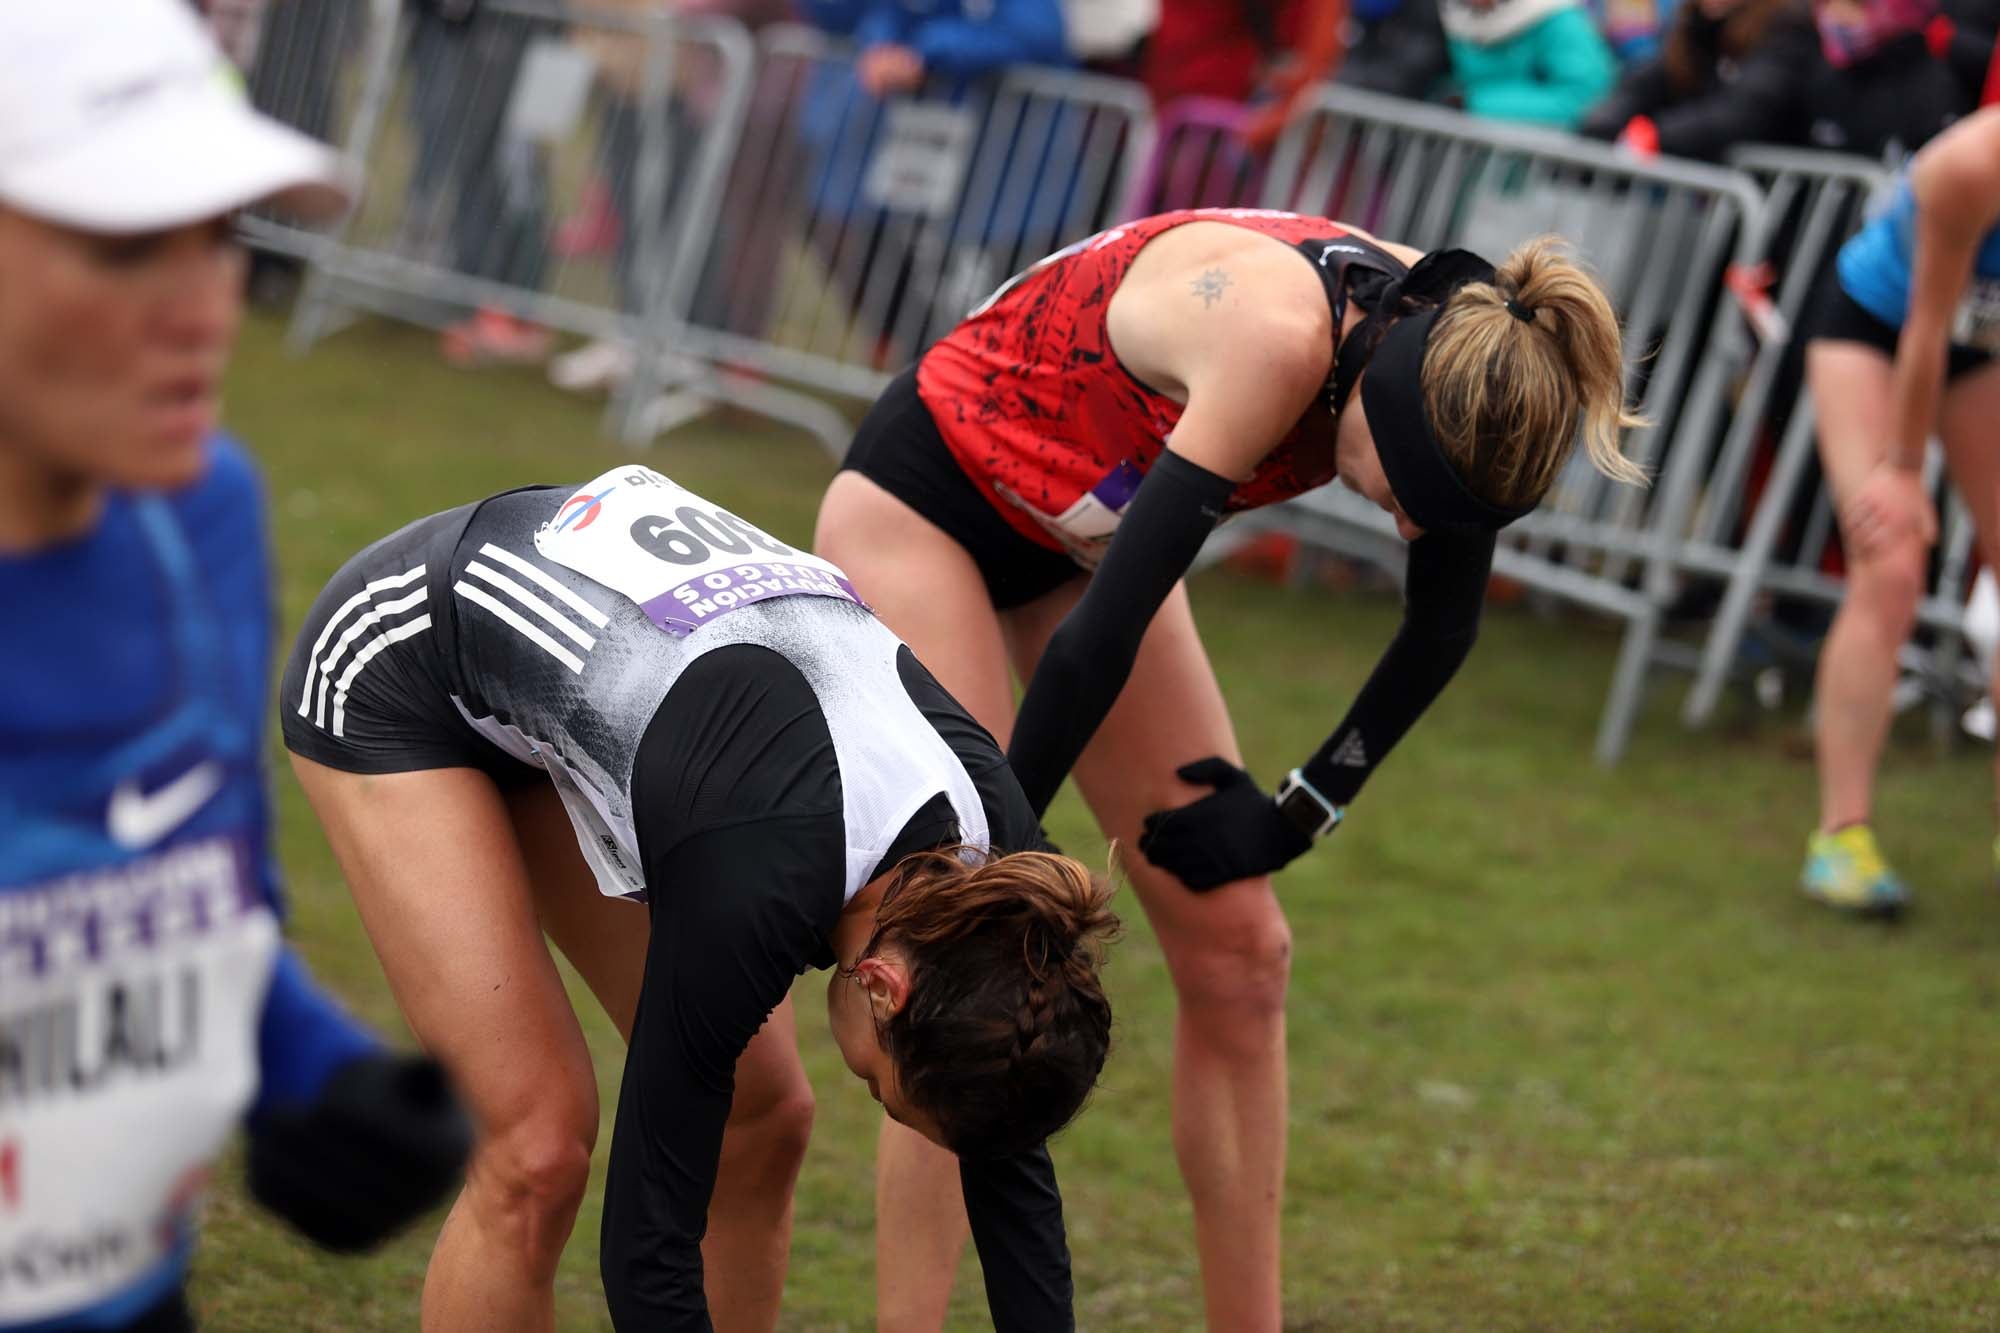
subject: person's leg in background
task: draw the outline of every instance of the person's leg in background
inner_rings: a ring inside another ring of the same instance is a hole
[[[448,41],[459,44],[456,80],[439,150],[448,156],[451,191],[451,267],[461,274],[488,279],[525,292],[539,291],[548,259],[547,171],[541,146],[509,134],[509,110],[528,48],[547,26],[509,14],[480,9],[464,24],[450,26]],[[447,360],[462,367],[490,363],[538,363],[548,356],[549,332],[497,306],[487,306],[446,330],[441,347]]]
[[[1843,530],[1847,591],[1820,654],[1816,680],[1814,733],[1820,791],[1819,825],[1811,839],[1803,882],[1808,893],[1832,905],[1862,913],[1892,915],[1903,908],[1908,894],[1877,848],[1870,825],[1876,771],[1890,724],[1899,650],[1910,634],[1926,577],[1929,550],[1912,534],[1903,534],[1865,553]],[[1879,349],[1859,342],[1817,339],[1807,349],[1807,374],[1814,401],[1820,452],[1837,515],[1887,453],[1892,430],[1890,358]]]
[[[1176,1156],[1193,1204],[1207,1323],[1213,1333],[1278,1333],[1282,1326],[1280,1216],[1285,1171],[1288,1091],[1284,1024],[1292,935],[1267,876],[1195,894],[1136,850],[1144,816],[1207,794],[1182,784],[1174,774],[1185,763],[1214,754],[1241,762],[1224,701],[1199,639],[1184,586],[1174,592],[1149,627],[1129,682],[1074,769],[1075,780],[1105,834],[1120,846],[1121,864],[1158,937],[1177,991],[1172,1127]],[[1017,667],[1025,677],[1082,589],[1074,584],[1007,616]]]

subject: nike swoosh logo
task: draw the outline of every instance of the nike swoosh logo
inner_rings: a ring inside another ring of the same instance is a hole
[[[141,792],[136,782],[128,781],[115,787],[109,803],[107,823],[112,840],[129,850],[138,850],[153,845],[189,819],[220,791],[223,784],[222,766],[210,759],[197,765],[149,794]]]

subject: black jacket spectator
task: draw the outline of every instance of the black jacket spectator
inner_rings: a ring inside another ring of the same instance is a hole
[[[1435,0],[1356,0],[1351,9],[1349,47],[1336,76],[1337,83],[1394,96],[1418,100],[1426,100],[1450,71],[1450,57]]]
[[[1995,52],[1996,30],[2000,30],[2000,0],[1945,0],[1941,7],[1941,16],[1926,29],[1927,42],[1933,53],[1947,65],[1962,87],[1972,92],[1976,103],[1984,89]]]
[[[1614,91],[1587,114],[1579,129],[1585,136],[1616,139],[1636,116],[1653,121],[1659,153],[1718,161],[1733,144],[1756,141],[1794,142],[1802,132],[1801,100],[1814,68],[1821,63],[1816,32],[1805,0],[1680,0],[1660,56],[1629,69]]]
[[[1865,60],[1842,68],[1821,62],[1807,92],[1807,141],[1815,147],[1876,158],[1908,154],[1976,105],[1977,88],[1969,89],[1930,51],[1922,34],[1912,33],[1894,39]]]

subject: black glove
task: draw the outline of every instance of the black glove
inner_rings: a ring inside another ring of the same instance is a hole
[[[1246,771],[1214,755],[1183,766],[1176,774],[1185,783],[1213,787],[1215,792],[1184,806],[1146,815],[1138,847],[1149,861],[1176,876],[1196,892],[1277,870],[1310,848],[1313,839],[1286,818]]]
[[[317,1244],[341,1253],[369,1249],[439,1202],[458,1181],[473,1141],[472,1129],[441,1066],[429,1058],[384,1053],[357,1057],[336,1070],[315,1102],[266,1112],[252,1121],[249,1151],[249,1181],[254,1198]]]

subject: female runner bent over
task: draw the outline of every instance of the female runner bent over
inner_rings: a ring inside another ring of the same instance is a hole
[[[1070,1281],[1059,1199],[1044,1141],[1079,1109],[1107,1053],[1110,1013],[1096,977],[1108,892],[1074,861],[1040,852],[1039,829],[998,748],[855,597],[843,574],[643,467],[622,467],[574,489],[516,490],[420,520],[361,552],[328,584],[302,630],[280,695],[285,737],[406,1016],[459,1080],[481,1131],[466,1187],[441,1234],[424,1289],[427,1329],[550,1328],[555,1267],[585,1188],[598,1111],[588,1053],[542,937],[545,931],[575,964],[628,1041],[603,1217],[602,1278],[619,1329],[707,1329],[771,1329],[778,1315],[795,1179],[812,1114],[786,993],[807,967],[836,967],[828,1014],[844,1058],[894,1118],[958,1155],[998,1328],[1027,1332],[1070,1327]]]
[[[1210,1328],[1275,1331],[1280,1325],[1279,1220],[1286,1119],[1283,1006],[1291,942],[1267,876],[1335,827],[1365,778],[1452,677],[1474,640],[1497,529],[1528,512],[1548,489],[1581,433],[1593,464],[1625,482],[1642,476],[1615,448],[1623,414],[1619,326],[1599,287],[1546,241],[1526,244],[1496,270],[1464,250],[1424,255],[1329,220],[1252,209],[1160,214],[1115,228],[1055,254],[1001,289],[886,392],[864,423],[820,513],[818,548],[847,569],[880,612],[996,736],[1010,732],[1009,662],[1031,682],[1012,730],[1010,760],[1037,813],[1072,769],[1105,834],[1140,846],[1127,868],[1165,949],[1179,997],[1173,1136],[1193,1200]],[[1269,799],[1237,764],[1237,746],[1178,581],[1223,515],[1291,498],[1337,477],[1389,512],[1410,546],[1404,624],[1339,728]],[[916,1138],[884,1125],[878,1241],[884,1329],[934,1329],[941,1319],[963,1230],[945,1161]]]

